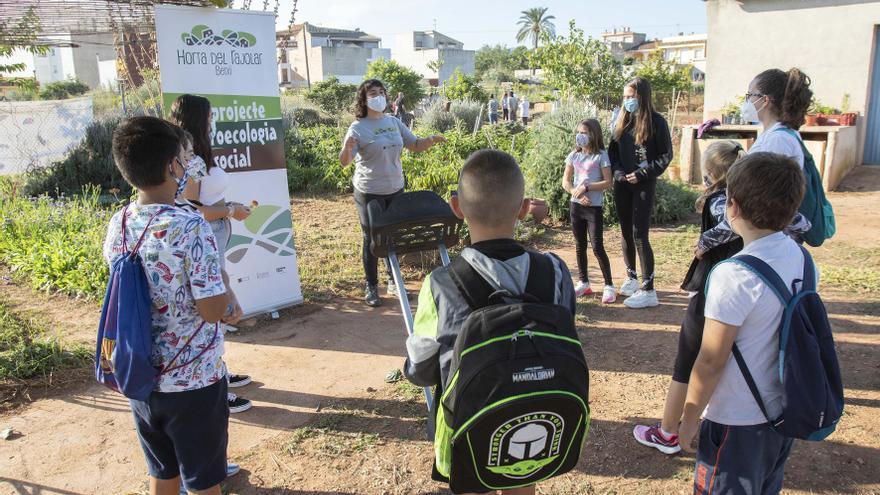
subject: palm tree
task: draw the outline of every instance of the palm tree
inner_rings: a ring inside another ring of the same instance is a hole
[[[517,34],[517,42],[521,43],[530,37],[534,49],[537,49],[539,42],[542,38],[555,38],[555,25],[550,21],[556,18],[551,15],[546,15],[548,8],[543,6],[542,8],[532,8],[521,12],[520,20],[516,23],[521,27]]]

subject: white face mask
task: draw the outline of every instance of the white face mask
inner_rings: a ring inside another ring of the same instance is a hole
[[[374,111],[379,112],[384,112],[387,106],[387,101],[385,95],[378,95],[367,99],[367,104],[368,108]]]
[[[757,107],[748,99],[746,99],[741,106],[741,115],[743,120],[748,123],[760,121]]]

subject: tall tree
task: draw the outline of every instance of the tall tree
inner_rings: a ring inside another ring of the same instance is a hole
[[[6,57],[12,55],[14,51],[21,49],[34,54],[45,54],[51,49],[47,46],[39,44],[38,35],[41,29],[41,23],[33,7],[29,7],[25,15],[14,24],[8,24],[6,20],[0,20],[0,56]],[[36,91],[36,80],[29,78],[9,77],[8,81],[28,91]],[[23,63],[0,63],[0,73],[10,74],[24,71],[27,65]],[[0,82],[8,79],[0,75]]]
[[[539,42],[545,39],[553,39],[555,36],[555,25],[551,22],[556,16],[547,15],[548,7],[536,7],[521,12],[522,15],[517,23],[520,27],[517,37],[517,42],[521,43],[528,39],[530,39],[534,49],[537,49]]]
[[[368,66],[365,79],[378,79],[385,85],[389,101],[394,101],[399,91],[404,93],[404,107],[414,109],[416,105],[426,94],[422,81],[423,76],[407,67],[400,65],[397,61],[380,58],[371,62]]]

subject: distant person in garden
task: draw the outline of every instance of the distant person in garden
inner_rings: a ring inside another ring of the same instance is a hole
[[[488,104],[488,119],[490,124],[496,124],[498,121],[498,102],[495,98],[494,94],[490,96]]]
[[[527,125],[530,117],[530,103],[527,97],[523,96],[522,100],[520,102],[519,106],[519,110],[523,125]]]
[[[426,151],[434,145],[446,141],[442,135],[434,135],[419,139],[398,119],[383,113],[387,105],[385,86],[379,80],[370,79],[363,82],[357,90],[355,108],[357,120],[350,126],[344,138],[339,157],[341,163],[345,168],[354,161],[356,166],[353,178],[354,195],[363,235],[362,259],[366,280],[365,301],[368,306],[379,306],[381,302],[378,289],[378,260],[370,250],[370,229],[367,205],[374,200],[380,200],[386,207],[393,198],[403,192],[405,182],[402,168],[401,157],[404,146],[412,152]],[[386,261],[388,273],[387,291],[389,295],[397,295],[398,291],[390,272],[390,267]]]
[[[210,102],[206,97],[184,93],[173,102],[171,110],[171,120],[186,132],[192,139],[186,144],[185,185],[178,199],[196,207],[209,223],[218,245],[222,275],[231,299],[234,310],[240,317],[241,308],[231,287],[225,268],[225,255],[226,247],[231,237],[231,218],[243,222],[250,214],[250,209],[244,205],[226,202],[225,193],[229,179],[222,168],[214,164],[211,143],[212,111]],[[228,402],[231,414],[243,412],[252,407],[252,402],[229,391]],[[229,388],[243,387],[251,383],[251,376],[241,374],[228,374]],[[224,331],[234,328],[223,324]]]
[[[576,256],[579,274],[579,282],[575,288],[576,297],[587,296],[593,293],[589,279],[586,250],[589,239],[603,276],[604,285],[601,301],[605,305],[616,301],[616,289],[613,282],[609,258],[604,248],[603,235],[603,209],[604,191],[614,184],[608,156],[604,145],[600,123],[593,118],[581,122],[576,130],[574,149],[566,159],[562,185],[564,190],[571,195],[570,204],[570,219],[576,247]]]
[[[502,108],[502,118],[505,122],[509,121],[509,105],[510,93],[506,90],[501,100]]]
[[[403,92],[399,92],[394,102],[393,108],[395,116],[399,119],[403,121],[404,116],[406,113],[406,109],[404,105],[404,101],[405,97]]]
[[[653,107],[650,83],[645,78],[637,77],[626,83],[624,88],[622,107],[614,126],[608,152],[614,176],[613,191],[622,233],[623,254],[627,272],[625,281],[618,292],[628,298],[623,302],[628,308],[656,307],[659,303],[654,286],[654,254],[649,241],[649,232],[657,179],[666,169],[673,157],[672,143],[668,123]],[[635,261],[636,251],[639,257],[642,279],[641,285],[637,277]]]
[[[227,478],[228,417],[226,366],[223,359],[225,335],[214,326],[224,317],[231,299],[220,273],[220,257],[211,227],[201,215],[175,206],[175,198],[185,180],[181,131],[171,123],[154,117],[136,117],[125,121],[114,131],[112,149],[114,162],[127,182],[138,192],[138,199],[111,217],[102,254],[110,265],[143,235],[144,240],[137,251],[141,258],[151,298],[153,365],[170,371],[160,374],[151,395],[144,401],[129,399],[135,427],[148,467],[150,493],[156,495],[178,494],[181,485],[191,493],[221,494],[219,484]],[[190,363],[175,369],[175,364]]]
[[[517,116],[517,112],[519,101],[513,91],[510,91],[510,95],[508,101],[510,122],[516,122]]]

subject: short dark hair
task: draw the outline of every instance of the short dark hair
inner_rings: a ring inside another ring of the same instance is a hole
[[[754,152],[744,157],[731,166],[727,174],[727,189],[728,203],[732,200],[739,206],[743,218],[759,229],[782,231],[791,223],[803,199],[805,192],[805,180],[804,173],[793,159],[782,155],[766,152]]]
[[[524,195],[524,179],[519,166],[514,158],[509,154],[501,151],[485,149],[472,153],[465,162],[460,173],[458,192],[459,203],[468,220],[482,225],[491,225],[514,221],[521,207]]]
[[[367,98],[367,92],[371,89],[375,87],[381,88],[387,97],[387,90],[384,84],[377,79],[368,79],[361,83],[356,93],[355,110],[355,114],[357,118],[364,118],[368,115]]]
[[[113,133],[112,144],[112,151],[115,164],[127,182],[138,190],[159,186],[165,182],[167,176],[166,167],[180,151],[181,145],[182,130],[169,122],[155,117],[141,116],[131,118],[122,122]]]

